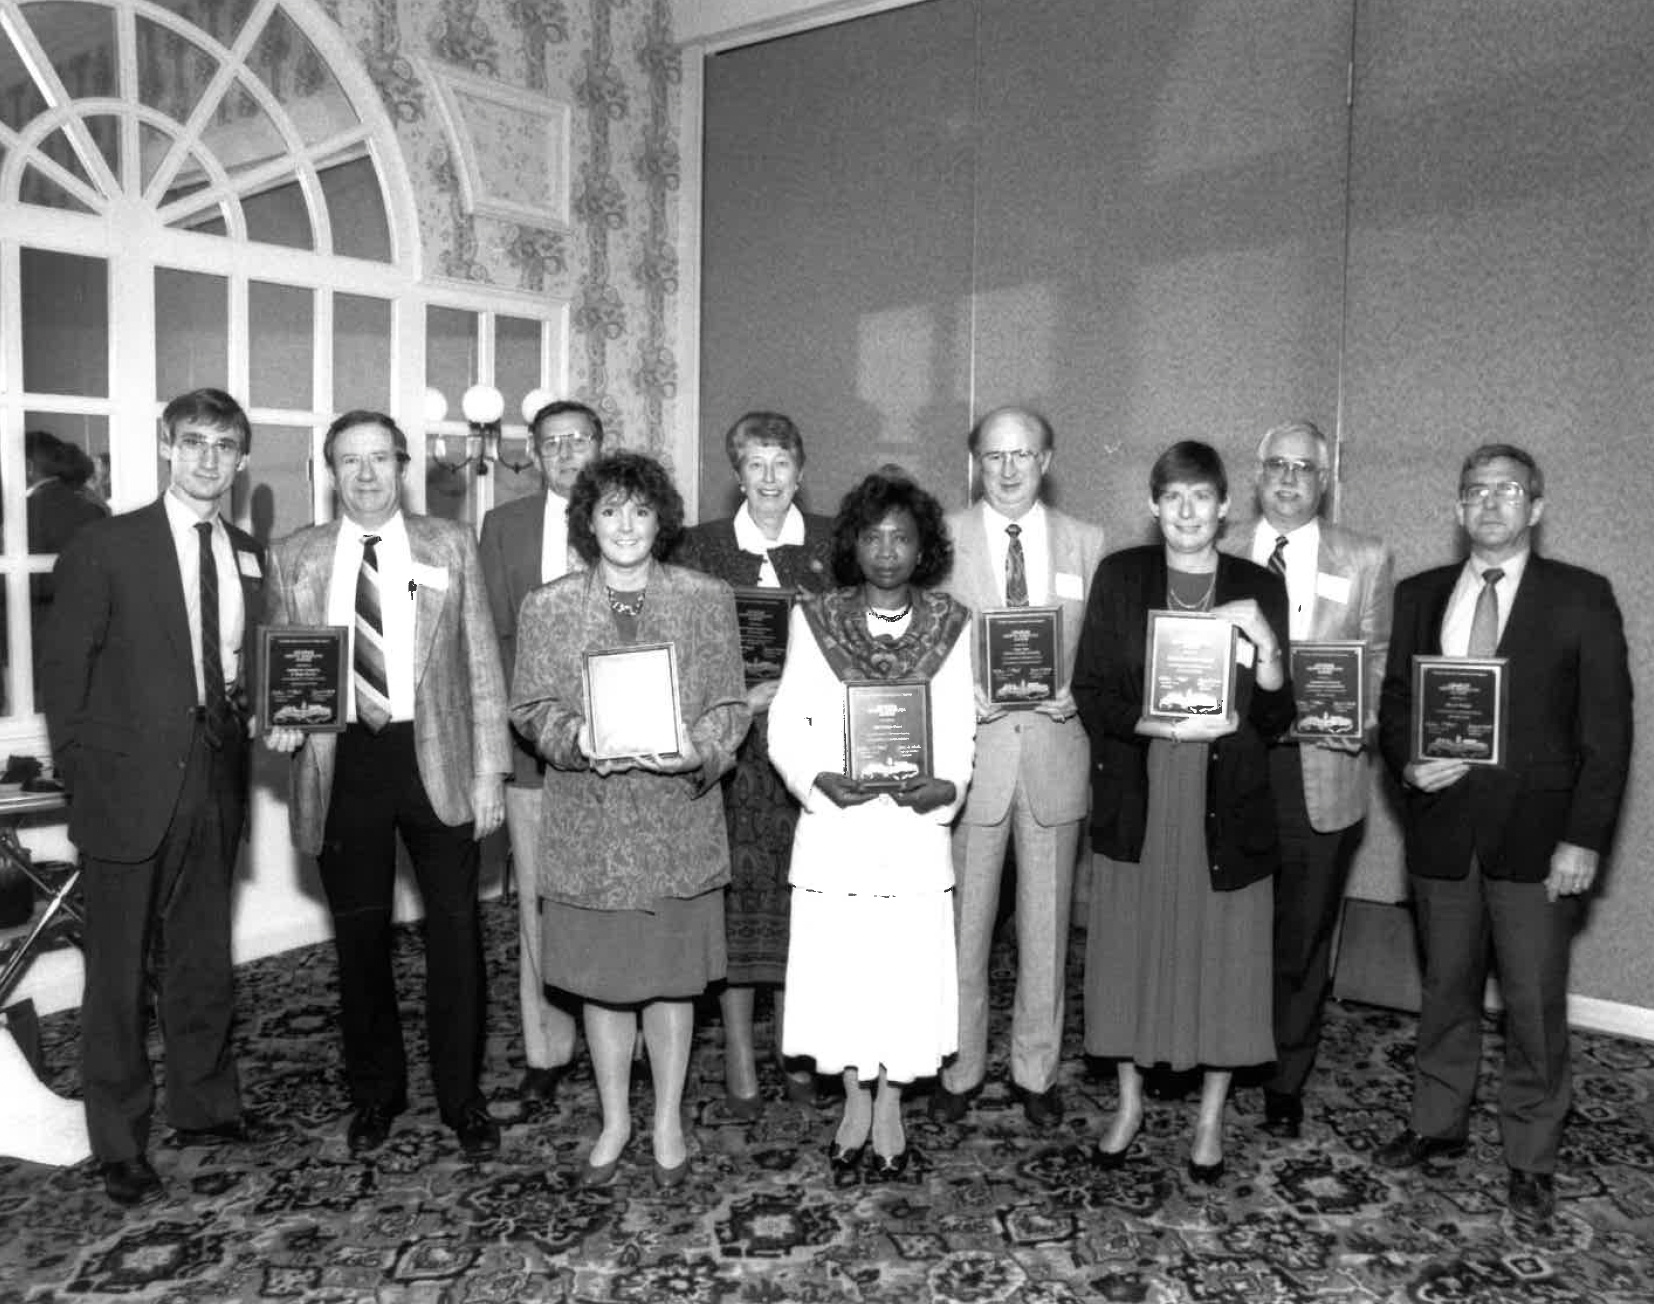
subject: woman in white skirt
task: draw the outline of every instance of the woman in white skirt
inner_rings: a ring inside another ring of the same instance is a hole
[[[957,994],[949,827],[965,795],[973,764],[975,719],[966,607],[929,587],[946,576],[953,554],[939,504],[901,471],[886,467],[848,493],[834,523],[833,562],[841,588],[806,600],[793,613],[786,668],[770,714],[770,758],[802,807],[791,859],[791,942],[786,978],[785,1055],[811,1055],[822,1072],[843,1071],[846,1109],[828,1153],[836,1183],[899,1178],[909,1162],[900,1109],[904,1083],[935,1073],[957,1044]],[[930,746],[927,766],[898,746],[887,756],[847,757],[846,684],[861,681],[928,685]]]

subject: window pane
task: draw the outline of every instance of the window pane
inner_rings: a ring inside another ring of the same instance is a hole
[[[334,382],[333,409],[340,412],[355,408],[389,411],[391,344],[391,306],[388,301],[339,293],[334,300]]]
[[[163,113],[180,123],[187,121],[203,91],[217,71],[218,61],[199,46],[170,29],[162,27],[140,15],[136,21],[139,97],[144,105]],[[202,14],[203,20],[209,19],[213,11]]]
[[[320,170],[319,175],[329,212],[334,250],[340,254],[383,262],[391,261],[390,233],[375,165],[370,158],[364,157]]]
[[[72,195],[54,180],[35,167],[31,165],[26,167],[20,185],[19,196],[22,202],[79,213],[91,213],[92,209],[80,199]]]
[[[313,522],[309,474],[312,428],[255,423],[247,468],[237,479],[232,489],[231,512],[235,520],[242,522],[262,545]]]
[[[473,382],[477,373],[477,314],[455,309],[432,307],[427,311],[426,384],[441,391],[448,402],[450,418],[460,419],[459,398]]]
[[[24,389],[34,392],[108,397],[109,323],[107,263],[98,258],[26,248],[21,250],[22,332]]]
[[[250,402],[255,407],[307,410],[314,408],[313,361],[314,327],[313,292],[307,289],[256,282],[249,286]]]
[[[223,277],[161,267],[155,272],[156,368],[156,398],[163,400],[202,386],[228,388],[228,285]]]
[[[315,248],[309,210],[297,181],[290,181],[255,194],[242,197],[242,202],[249,240],[308,250]]]
[[[116,178],[120,178],[120,136],[119,119],[113,114],[90,115],[85,119],[88,130],[110,170]]]
[[[521,401],[524,396],[541,385],[541,323],[534,320],[500,316],[496,320],[495,357],[495,384],[506,400],[506,421],[510,423],[521,419]]]
[[[45,102],[27,68],[3,28],[0,28],[0,122],[19,130],[46,109]]]
[[[25,11],[28,20],[66,90],[75,98],[111,97],[117,94],[117,63],[113,12],[105,7],[82,3],[54,3],[30,4]]]
[[[308,39],[282,10],[275,10],[246,61],[292,118],[306,145],[316,145],[358,125],[358,117],[333,75]]]

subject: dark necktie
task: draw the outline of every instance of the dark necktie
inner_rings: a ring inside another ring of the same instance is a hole
[[[373,732],[379,732],[391,718],[384,641],[380,579],[375,545],[381,536],[363,535],[363,553],[356,586],[353,672],[357,721]]]
[[[204,736],[209,745],[215,749],[221,747],[228,727],[228,706],[222,663],[218,590],[218,578],[212,544],[212,523],[202,522],[195,526],[199,547],[199,598],[202,647],[202,674],[204,693]]]
[[[1284,557],[1284,552],[1288,542],[1287,535],[1278,535],[1273,549],[1268,559],[1267,565],[1269,570],[1281,576],[1284,582],[1286,576],[1286,565]]]
[[[1021,526],[1009,523],[1005,529],[1010,539],[1006,559],[1006,579],[1005,588],[1007,605],[1015,607],[1029,605],[1024,552],[1020,540]]]
[[[1476,601],[1466,654],[1472,657],[1491,657],[1495,655],[1498,643],[1499,609],[1496,585],[1505,573],[1499,568],[1490,568],[1482,574],[1483,584]]]

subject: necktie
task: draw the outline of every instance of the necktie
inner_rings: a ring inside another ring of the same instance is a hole
[[[222,666],[217,571],[212,545],[212,524],[203,521],[194,527],[198,537],[200,620],[202,643],[202,672],[205,712],[204,736],[209,745],[215,749],[221,747],[228,724],[228,706]]]
[[[1024,553],[1020,540],[1021,527],[1011,523],[1005,529],[1010,538],[1006,560],[1006,582],[1005,587],[1007,606],[1029,606]]]
[[[356,587],[353,671],[357,720],[373,732],[379,732],[391,718],[389,702],[378,564],[375,546],[381,536],[363,535],[363,554]]]
[[[1496,585],[1505,572],[1498,568],[1490,568],[1482,573],[1483,586],[1477,597],[1466,654],[1472,657],[1491,657],[1495,655],[1498,642],[1499,612]]]
[[[1273,549],[1268,559],[1267,565],[1269,570],[1285,579],[1286,575],[1286,564],[1284,558],[1284,551],[1288,542],[1287,535],[1278,535]]]

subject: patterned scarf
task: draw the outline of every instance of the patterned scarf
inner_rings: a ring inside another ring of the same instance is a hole
[[[841,681],[864,679],[902,680],[929,679],[938,671],[970,619],[969,610],[943,591],[913,591],[913,611],[907,630],[898,638],[870,633],[861,586],[854,586],[812,597],[802,604],[803,613],[830,667]]]

